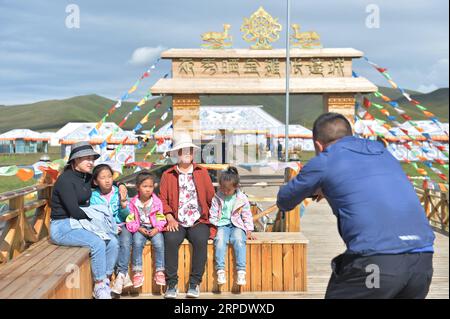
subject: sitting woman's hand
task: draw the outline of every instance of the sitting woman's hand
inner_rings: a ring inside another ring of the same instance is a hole
[[[178,231],[179,227],[179,225],[175,218],[170,214],[169,214],[166,216],[168,223],[166,227],[167,230],[173,232]]]
[[[157,233],[158,235],[159,230],[157,228],[153,228],[149,233],[148,231],[148,236],[150,237],[154,237]]]
[[[138,232],[142,234],[142,235],[147,237],[148,235],[149,237],[149,232],[143,227],[139,227]]]

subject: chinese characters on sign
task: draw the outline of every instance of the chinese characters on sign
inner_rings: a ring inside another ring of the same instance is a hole
[[[181,59],[176,62],[174,66],[174,73],[181,77],[228,77],[232,76],[237,77],[283,77],[285,68],[285,60],[275,58],[257,59],[253,58],[243,59],[234,58],[224,59],[206,58],[208,59],[192,59]],[[351,67],[346,65],[343,58],[293,58],[291,61],[291,75],[295,77],[340,77],[351,76]]]

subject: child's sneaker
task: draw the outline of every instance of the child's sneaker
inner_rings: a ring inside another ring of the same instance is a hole
[[[165,275],[163,271],[159,271],[155,273],[155,275],[154,279],[156,284],[161,286],[165,286],[166,284]]]
[[[112,292],[118,295],[121,295],[122,293],[122,289],[124,285],[124,282],[125,276],[123,273],[119,273],[116,278],[114,282],[113,286],[111,289]]]
[[[124,281],[123,288],[129,288],[133,286],[133,282],[131,280],[128,271],[125,276]]]
[[[226,278],[225,274],[226,274],[224,270],[218,270],[217,273],[217,281],[219,285],[222,285],[226,283]]]
[[[104,280],[103,282],[97,283],[95,284],[93,293],[93,297],[96,299],[112,299],[111,295],[111,291],[109,287]]]
[[[237,285],[246,285],[246,272],[244,271],[238,271]]]
[[[134,288],[138,288],[142,286],[144,282],[144,277],[142,272],[136,272],[133,277],[133,286]]]

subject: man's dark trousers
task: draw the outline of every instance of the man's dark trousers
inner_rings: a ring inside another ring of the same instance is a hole
[[[368,298],[383,299],[423,299],[427,296],[431,282],[433,273],[433,269],[432,265],[433,253],[409,253],[393,255],[375,255],[366,257],[362,256],[344,254],[340,255],[333,259],[332,264],[333,272],[328,285],[325,299],[364,299]]]

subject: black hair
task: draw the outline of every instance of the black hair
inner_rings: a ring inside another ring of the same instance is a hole
[[[100,173],[104,170],[109,170],[113,176],[114,174],[114,172],[110,166],[106,164],[100,164],[96,166],[95,167],[92,174],[92,186],[95,187],[97,186],[94,183],[95,181],[98,177]]]
[[[219,184],[221,184],[224,182],[232,182],[234,187],[238,187],[240,182],[240,179],[238,171],[236,167],[230,166],[226,170],[222,171],[219,177]]]
[[[136,177],[135,184],[136,188],[140,188],[138,187],[145,181],[149,179],[151,179],[155,185],[156,181],[157,183],[157,179],[155,175],[149,171],[145,170],[143,170],[138,173]]]
[[[327,144],[331,143],[343,137],[348,136],[353,136],[352,129],[349,121],[342,114],[329,112],[321,115],[315,120],[313,127],[313,140],[318,141],[322,143]]]

